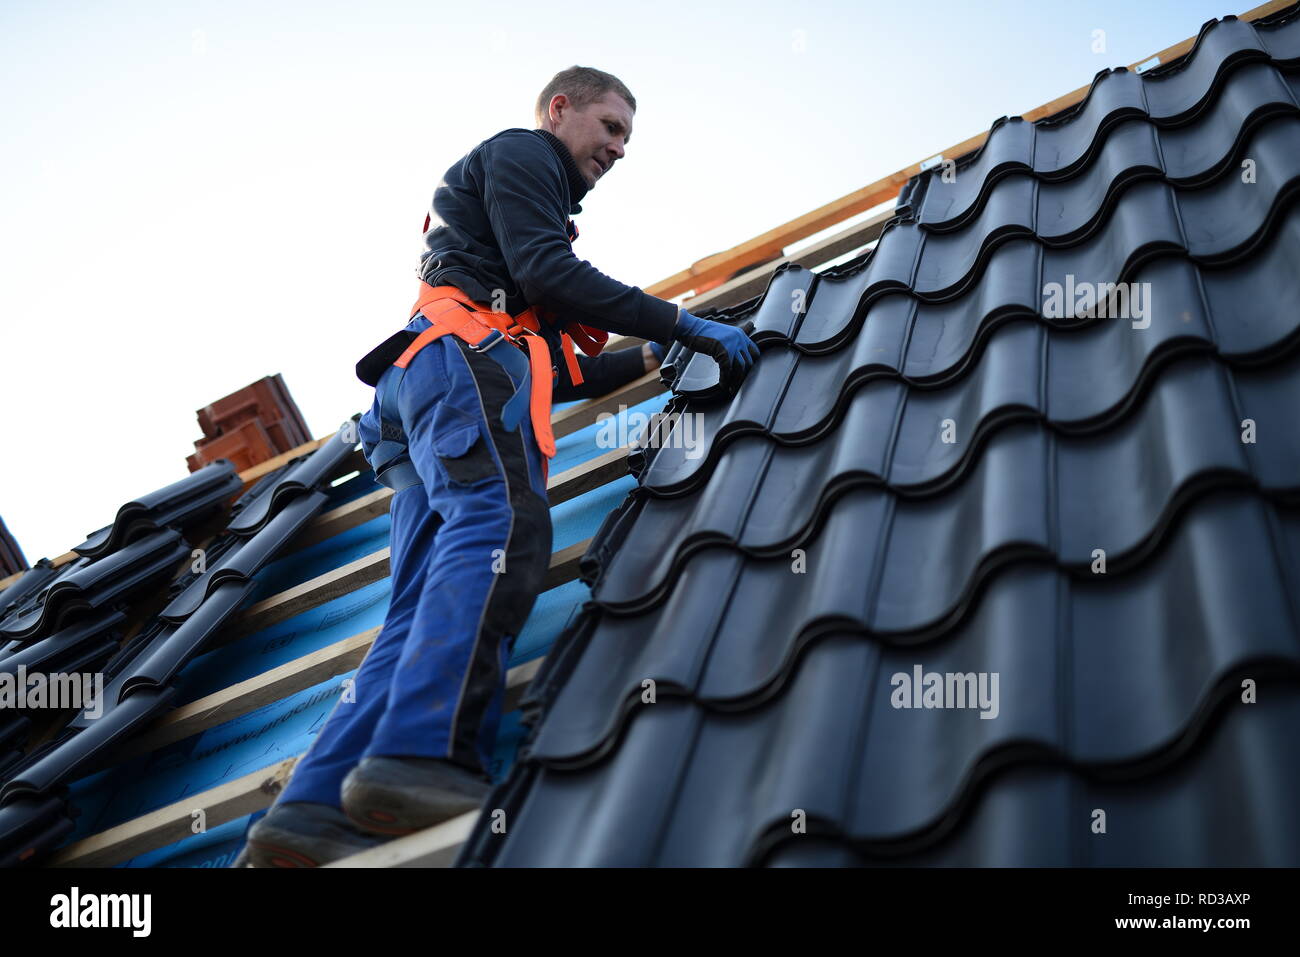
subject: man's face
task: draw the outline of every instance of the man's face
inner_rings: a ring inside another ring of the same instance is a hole
[[[625,147],[632,133],[633,112],[625,100],[610,90],[599,100],[580,110],[574,108],[564,94],[558,94],[551,100],[547,126],[568,148],[589,188],[593,188],[597,181],[607,175],[613,164],[625,155]]]

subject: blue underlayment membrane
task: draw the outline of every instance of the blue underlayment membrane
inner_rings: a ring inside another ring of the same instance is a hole
[[[141,755],[73,783],[72,803],[81,810],[68,844],[304,752],[329,715],[351,671],[147,755]],[[382,624],[390,595],[390,579],[384,578],[194,659],[177,678],[178,703],[195,700]],[[387,513],[348,531],[283,556],[261,571],[248,605],[387,547],[391,524]],[[265,812],[256,812],[138,856],[119,867],[227,867],[239,849],[248,826]],[[511,668],[545,654],[576,608],[590,596],[590,588],[577,579],[541,593],[512,651]],[[594,536],[606,514],[621,502],[636,482],[630,475],[551,508],[555,551]],[[552,477],[608,451],[596,443],[607,426],[598,423],[557,440],[557,453],[549,465]],[[511,767],[524,730],[517,710],[503,715],[491,774],[498,781]],[[327,511],[380,488],[365,471],[331,489]],[[630,439],[646,417],[662,408],[666,397],[660,395],[618,413]],[[575,403],[558,403],[557,411]]]

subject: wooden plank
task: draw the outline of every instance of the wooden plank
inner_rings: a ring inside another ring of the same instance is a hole
[[[214,648],[279,622],[390,575],[389,564],[390,548],[386,546],[376,551],[256,603],[243,612],[229,625],[221,630],[221,638]]]
[[[616,480],[627,474],[629,452],[632,446],[621,446],[607,451],[585,462],[581,465],[551,476],[548,485],[548,496],[552,505],[573,499],[587,492]]]
[[[609,352],[620,351],[623,349],[642,346],[647,340],[640,337],[617,334],[611,334],[601,352]]]
[[[200,792],[151,813],[78,841],[56,852],[48,864],[53,867],[108,867],[191,836],[195,810],[203,809],[208,829],[270,806],[287,782],[298,757],[294,756],[204,792]]]
[[[86,838],[60,851],[51,861],[51,866],[99,867],[111,866],[189,836],[193,810],[203,808],[209,828],[270,806],[288,780],[299,755],[140,817]],[[511,669],[507,674],[504,707],[507,713],[517,707],[545,659],[537,658]],[[336,661],[355,655],[362,644],[368,647],[378,629],[373,629],[299,660],[305,665],[298,672],[305,674],[307,659],[319,656],[318,666],[333,654]],[[224,707],[236,707],[234,697],[226,697]],[[168,743],[166,733],[158,732],[160,743]],[[282,675],[276,681],[282,690],[286,676]],[[228,713],[221,720],[227,720],[236,714]],[[298,663],[292,662],[282,667],[287,669]],[[340,647],[349,642],[354,644],[349,648]],[[342,667],[337,673],[351,669]],[[319,681],[310,681],[304,688]]]
[[[543,588],[548,590],[577,579],[579,560],[590,545],[590,539],[574,544],[553,553]]]
[[[520,703],[545,660],[545,656],[541,656],[510,669],[507,674],[506,686],[503,702],[503,713],[509,713],[519,707]]]
[[[799,252],[753,269],[696,297],[684,301],[683,306],[689,310],[724,307],[742,302],[760,294],[765,290],[774,272],[783,264],[788,262],[811,268],[857,249],[879,238],[886,222],[894,216],[894,208],[890,207],[870,218],[833,235]]]
[[[389,512],[393,491],[385,486],[337,507],[317,517],[297,536],[293,539],[285,554],[291,553],[347,531]]]
[[[655,369],[628,383],[600,398],[559,411],[552,416],[552,429],[556,438],[563,437],[596,423],[602,413],[618,414],[619,406],[632,407],[667,390],[659,378],[659,370]]]
[[[270,596],[248,608],[223,629],[209,647],[220,647],[388,576],[390,572],[390,548],[386,546],[376,551],[277,594]],[[590,540],[585,540],[553,554],[545,588],[553,588],[577,577],[577,560],[589,545]]]
[[[276,456],[239,473],[240,477],[246,488],[271,472],[287,464],[296,458],[306,453],[314,451],[336,436],[337,431],[326,436],[312,440],[286,452]]]
[[[285,555],[346,531],[387,512],[391,506],[392,490],[383,487],[318,516],[292,541]],[[553,476],[548,480],[548,499],[552,507],[626,474],[626,461],[620,469],[610,457],[620,450],[613,450],[587,462]],[[655,371],[603,397],[572,407],[554,418],[567,414],[567,432],[556,431],[557,437],[597,421],[597,417],[604,413],[617,414],[619,407],[633,405],[664,389]],[[621,452],[626,457],[626,446]]]
[[[472,811],[427,829],[389,841],[349,857],[324,865],[333,868],[406,868],[451,867],[468,837],[477,823],[480,811]]]
[[[217,647],[288,618],[388,576],[390,551],[388,546],[263,600],[247,609],[222,631],[218,640],[211,647]],[[627,474],[628,447],[620,446],[580,465],[550,477],[547,490],[553,504],[570,499]],[[577,558],[567,554],[573,549],[585,550],[587,542],[582,542],[553,556],[546,587],[555,587],[577,576]]]
[[[144,753],[148,753],[226,722],[359,667],[381,629],[374,627],[248,679],[173,709],[128,742],[114,756],[115,763]]]
[[[911,176],[921,172],[919,161],[722,252],[705,257],[688,268],[644,288],[647,293],[666,299],[677,297],[713,280],[726,278],[759,261],[783,254],[784,248],[853,216],[895,198]],[[1080,102],[1090,87],[1083,86],[1023,114],[1026,120],[1038,120]],[[948,147],[936,155],[954,159],[978,148],[987,138],[988,130]],[[1287,0],[1272,0],[1238,16],[1243,20],[1252,20],[1270,14],[1287,6]],[[1157,53],[1163,64],[1190,49],[1195,40],[1192,36]],[[1147,57],[1127,67],[1131,70],[1151,59]]]
[[[359,667],[382,629],[376,626],[248,679],[173,709],[123,746],[113,759],[116,763],[144,753],[148,753],[221,724],[314,686],[332,677],[352,671]],[[515,709],[544,658],[537,658],[508,670],[503,708],[507,712]]]
[[[1295,2],[1295,0],[1271,0],[1238,15],[1238,20],[1251,21],[1268,16],[1285,8]],[[1165,64],[1190,51],[1195,41],[1195,36],[1183,40],[1154,54],[1159,60],[1160,64]],[[1152,58],[1148,57],[1129,65],[1128,69],[1135,70],[1139,66]]]
[[[667,300],[682,295],[712,280],[728,278],[739,270],[763,260],[783,256],[785,247],[833,226],[844,220],[895,198],[910,177],[921,170],[918,163],[898,171],[725,251],[704,258],[690,267],[646,288],[647,293]]]
[[[6,589],[17,582],[19,578],[34,566],[29,566],[29,568],[18,571],[0,580],[0,591]],[[79,557],[75,552],[70,551],[57,557],[51,561],[52,566],[56,568],[75,560]]]

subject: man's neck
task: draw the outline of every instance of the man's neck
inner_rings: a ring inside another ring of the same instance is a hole
[[[579,203],[590,188],[581,173],[574,158],[568,148],[560,138],[548,130],[540,128],[536,130],[556,153],[565,169],[570,191],[571,214],[575,214],[581,211]]]

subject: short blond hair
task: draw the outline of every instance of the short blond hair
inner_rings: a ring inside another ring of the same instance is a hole
[[[573,66],[556,74],[540,93],[535,106],[535,118],[537,127],[541,129],[549,112],[549,104],[555,95],[564,94],[576,109],[583,109],[599,100],[611,91],[623,98],[634,114],[637,108],[635,99],[624,83],[613,75],[590,67]]]

